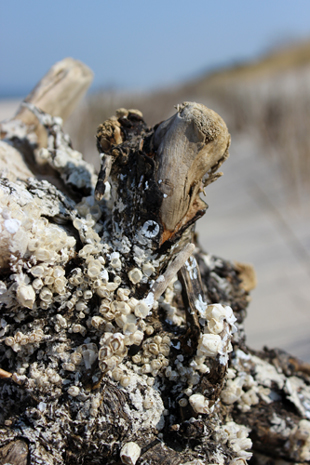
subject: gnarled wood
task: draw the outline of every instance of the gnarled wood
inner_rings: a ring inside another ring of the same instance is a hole
[[[230,143],[230,136],[223,120],[214,112],[203,105],[187,102],[177,107],[177,113],[168,120],[160,124],[156,129],[150,145],[151,149],[155,152],[155,158],[157,166],[156,175],[156,180],[163,195],[163,199],[160,211],[160,216],[164,229],[162,243],[166,239],[176,234],[179,230],[190,222],[199,218],[206,211],[206,204],[200,199],[199,195],[203,190],[208,180],[203,181],[204,177],[214,169],[219,167],[222,162],[228,157],[228,150]]]
[[[24,440],[17,440],[10,443],[0,448],[0,465],[27,465],[28,461],[28,445]]]
[[[102,155],[102,165],[96,190],[97,199],[102,198],[105,189],[104,184],[111,174],[114,207],[113,214],[113,222],[118,225],[117,235],[128,234],[131,227],[129,218],[136,217],[131,235],[135,234],[138,227],[145,228],[154,248],[160,247],[167,241],[173,242],[178,237],[192,224],[205,213],[207,206],[199,197],[205,186],[218,176],[213,174],[228,156],[228,150],[230,143],[230,136],[223,120],[213,111],[200,104],[187,102],[177,107],[177,114],[153,129],[149,129],[145,126],[140,114],[135,110],[119,111],[116,116],[98,127],[97,146]],[[121,175],[123,182],[118,182]],[[139,201],[140,207],[136,206]]]
[[[0,138],[4,140],[0,141],[0,171],[5,170],[6,176],[12,179],[26,179],[33,174],[43,173],[47,176],[53,176],[55,172],[37,166],[32,149],[46,147],[47,143],[47,132],[34,113],[22,103],[15,116],[8,121],[0,123]],[[85,64],[71,58],[67,58],[55,64],[41,80],[29,95],[23,101],[53,116],[66,120],[85,93],[92,81],[93,73]]]
[[[178,107],[175,116],[153,128],[147,127],[139,111],[121,109],[98,129],[97,141],[102,163],[95,194],[94,171],[70,145],[58,120],[29,104],[28,108],[49,135],[48,147],[35,154],[51,167],[60,188],[38,178],[19,180],[3,173],[0,183],[0,247],[2,260],[0,264],[0,460],[4,463],[63,465],[107,464],[158,465],[198,465],[213,463],[243,465],[254,454],[254,464],[279,458],[290,463],[307,463],[310,459],[310,367],[279,351],[253,352],[246,345],[243,323],[249,299],[248,292],[254,282],[252,270],[204,253],[198,247],[193,224],[207,209],[199,197],[200,190],[218,176],[215,172],[226,157],[230,138],[224,123],[218,115],[201,105],[186,102]],[[23,122],[10,124],[10,138],[17,145],[25,146],[33,158],[34,149],[28,117]],[[33,94],[39,100],[54,92],[50,89]],[[107,181],[111,184],[111,196],[109,200]]]
[[[53,116],[57,116],[61,118],[65,121],[70,115],[87,90],[93,79],[93,73],[85,64],[72,58],[65,58],[53,66],[25,99],[24,102],[33,104],[41,110]],[[39,122],[35,115],[25,107],[21,106],[14,118],[21,121],[31,128],[37,134],[39,147],[46,146],[46,133]]]

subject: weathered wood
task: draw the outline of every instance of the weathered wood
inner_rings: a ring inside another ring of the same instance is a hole
[[[87,90],[93,79],[93,73],[85,64],[77,60],[71,58],[67,58],[56,63],[40,81],[23,102],[34,105],[44,112],[61,118],[65,121],[70,115]],[[21,106],[17,112],[14,118],[23,122],[37,134],[39,147],[46,146],[46,133],[36,117],[27,107]]]
[[[64,122],[72,112],[88,88],[92,80],[93,72],[84,64],[71,58],[66,58],[53,66],[32,91],[24,100],[14,117],[0,125],[0,138],[4,140],[0,141],[0,171],[5,170],[6,176],[12,179],[26,179],[33,174],[43,173],[47,176],[53,176],[54,172],[38,166],[33,153],[34,148],[47,147],[47,134],[46,130],[34,113],[25,104],[32,105],[49,114],[61,118]]]
[[[7,445],[0,448],[0,465],[27,465],[28,459],[28,446],[26,442],[22,440],[17,440],[12,442]]]
[[[206,209],[206,204],[200,199],[199,195],[210,180],[203,181],[203,178],[220,165],[228,156],[228,150],[230,143],[230,136],[223,120],[214,112],[203,105],[187,102],[177,107],[177,113],[168,120],[162,123],[157,127],[150,143],[150,149],[155,152],[155,158],[157,166],[156,173],[156,180],[164,197],[160,211],[160,215],[164,228],[162,242],[173,236],[181,229],[202,216]]]
[[[99,127],[96,140],[103,164],[96,184],[93,170],[71,146],[58,120],[32,104],[27,107],[49,136],[47,146],[34,154],[30,128],[24,123],[10,126],[10,138],[17,146],[25,144],[34,161],[46,163],[53,171],[53,185],[39,177],[18,181],[4,172],[0,181],[0,280],[1,325],[0,330],[0,456],[3,463],[75,465],[79,464],[198,465],[212,463],[243,464],[252,456],[256,464],[276,459],[303,464],[310,460],[310,367],[279,351],[254,352],[247,348],[243,327],[249,290],[255,282],[251,268],[203,253],[198,247],[193,224],[207,208],[198,196],[205,186],[217,177],[216,170],[227,156],[230,137],[220,116],[200,105],[186,102],[178,107],[176,115],[152,129],[147,127],[139,111],[119,109],[115,116]]]
[[[128,234],[131,222],[129,218],[135,217],[133,235],[138,226],[142,226],[149,222],[149,235],[156,249],[167,241],[179,236],[192,224],[205,213],[207,206],[199,197],[205,186],[214,179],[214,173],[228,156],[230,137],[224,122],[216,113],[202,105],[187,102],[178,106],[176,115],[149,131],[144,124],[138,111],[118,112],[117,117],[107,121],[98,128],[97,139],[97,146],[102,155],[102,166],[96,190],[98,199],[102,198],[105,183],[111,173],[114,207],[113,223],[118,225],[118,235]],[[121,175],[122,182],[117,181]],[[140,209],[136,206],[140,201]]]

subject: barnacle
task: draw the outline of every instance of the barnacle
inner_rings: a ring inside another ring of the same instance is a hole
[[[140,269],[136,268],[134,268],[128,272],[128,276],[130,280],[133,284],[136,284],[140,282],[143,276],[143,275]]]
[[[189,401],[194,411],[197,413],[209,414],[210,412],[209,402],[203,395],[199,394],[194,394],[189,397]]]
[[[121,462],[127,465],[135,465],[140,455],[141,451],[141,449],[137,443],[133,442],[127,442],[122,448],[120,454]]]

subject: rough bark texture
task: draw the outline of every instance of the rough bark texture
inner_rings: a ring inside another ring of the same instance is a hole
[[[239,263],[234,264],[200,251],[193,224],[206,211],[206,205],[199,197],[200,192],[219,175],[215,172],[228,155],[230,136],[220,117],[202,105],[187,102],[179,105],[174,116],[153,128],[147,127],[139,111],[122,109],[98,128],[97,143],[102,163],[98,179],[93,170],[71,146],[69,138],[62,131],[60,119],[47,114],[50,88],[44,80],[37,89],[48,89],[44,107],[37,108],[37,90],[27,99],[27,120],[5,122],[1,127],[5,169],[0,182],[1,264],[0,300],[1,304],[0,351],[0,464],[94,464],[181,465],[244,463],[252,457],[253,464],[310,462],[310,367],[281,351],[267,350],[257,353],[247,348],[243,327],[249,292],[254,282],[253,270]],[[14,174],[8,159],[12,145],[23,161],[23,168]],[[29,111],[33,113],[40,126],[28,126]],[[48,137],[44,138],[38,127],[44,128]],[[53,83],[54,67],[50,76]]]

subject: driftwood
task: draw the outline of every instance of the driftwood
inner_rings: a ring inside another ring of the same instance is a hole
[[[187,102],[178,106],[176,115],[152,128],[147,127],[139,110],[121,110],[97,129],[97,144],[101,159],[101,168],[98,178],[91,167],[71,146],[70,139],[62,132],[62,119],[85,87],[90,75],[81,64],[68,60],[54,67],[29,97],[16,117],[1,125],[2,177],[0,181],[1,266],[0,299],[1,304],[0,337],[0,464],[162,464],[183,465],[245,463],[252,457],[251,464],[310,462],[310,366],[278,350],[252,351],[247,347],[243,328],[253,277],[250,267],[232,263],[205,253],[200,249],[194,231],[195,221],[205,213],[207,206],[198,196],[207,185],[218,177],[217,169],[227,157],[230,137],[224,122],[217,114],[202,105]],[[70,72],[76,66],[82,72],[76,81]],[[57,69],[62,69],[63,84],[57,80]],[[69,88],[69,99],[61,103]]]

